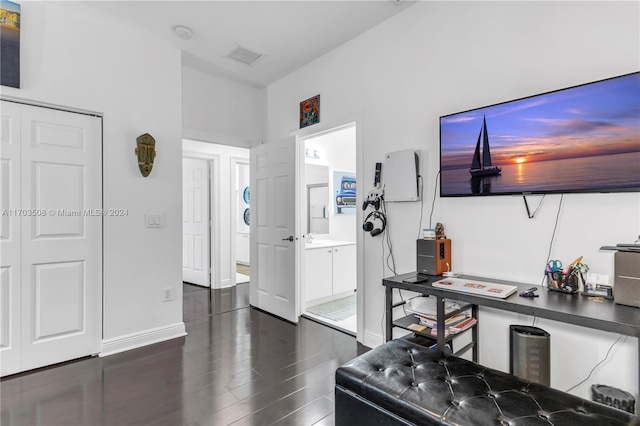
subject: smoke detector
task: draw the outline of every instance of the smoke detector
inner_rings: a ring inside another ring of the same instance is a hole
[[[185,26],[182,26],[178,25],[180,26],[175,26],[173,29],[175,35],[180,38],[186,40],[190,40],[193,36],[193,31],[189,28]]]
[[[255,63],[264,55],[248,49],[236,44],[230,53],[226,57],[242,63],[246,65],[251,65]]]

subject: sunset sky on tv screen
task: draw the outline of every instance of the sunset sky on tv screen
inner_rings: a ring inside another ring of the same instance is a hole
[[[625,76],[460,113],[441,118],[441,166],[443,170],[457,168],[469,167],[484,117],[486,116],[487,130],[489,136],[493,165],[517,164],[633,152],[640,152],[640,72]]]

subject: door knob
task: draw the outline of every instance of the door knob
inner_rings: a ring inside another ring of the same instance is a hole
[[[292,235],[287,238],[283,238],[282,240],[284,241],[288,241],[292,242],[294,241],[294,237]]]

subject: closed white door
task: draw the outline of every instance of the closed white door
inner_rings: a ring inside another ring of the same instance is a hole
[[[21,240],[20,227],[21,217],[11,213],[20,210],[20,106],[13,103],[2,102],[0,113],[0,229],[0,375],[12,374],[20,371],[21,342],[20,322],[21,286]]]
[[[14,127],[20,128],[18,143],[19,149],[19,175],[10,171],[9,175],[19,179],[8,184],[9,190],[19,192],[20,202],[16,210],[10,210],[9,230],[15,221],[20,223],[19,236],[12,232],[9,244],[12,259],[19,257],[19,268],[14,264],[9,266],[9,295],[11,318],[21,320],[2,329],[3,333],[8,332],[13,346],[20,342],[19,364],[6,365],[3,353],[2,375],[35,368],[98,353],[102,336],[102,225],[103,221],[101,155],[101,118],[31,106],[12,104],[2,101],[2,110],[12,112],[10,130],[6,133],[18,138]],[[10,163],[17,167],[17,151],[13,149],[13,156]],[[18,281],[13,274],[13,269],[20,271]],[[3,241],[3,272],[5,266]]]
[[[250,222],[251,234],[251,261],[250,304],[289,321],[297,323],[299,310],[295,284],[296,268],[296,246],[298,242],[296,235],[296,202],[295,171],[296,147],[294,137],[282,141],[264,144],[251,148],[250,174],[251,184]]]
[[[187,158],[183,158],[183,281],[202,286],[210,287],[210,279],[209,266],[210,262],[209,225],[209,170],[207,160]]]

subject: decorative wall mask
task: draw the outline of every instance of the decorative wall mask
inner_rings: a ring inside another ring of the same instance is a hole
[[[146,133],[136,138],[137,146],[135,153],[138,158],[138,165],[143,177],[147,177],[151,172],[156,155],[155,146],[156,141],[150,134]]]

